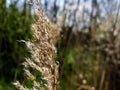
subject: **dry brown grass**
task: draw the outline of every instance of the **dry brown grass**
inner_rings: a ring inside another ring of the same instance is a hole
[[[13,84],[20,90],[45,90],[45,89],[40,83],[36,81],[37,77],[30,72],[29,68],[31,68],[37,71],[41,74],[42,74],[42,78],[47,82],[46,86],[48,90],[56,90],[56,86],[58,83],[58,76],[59,78],[58,71],[58,66],[55,61],[56,55],[57,50],[56,49],[55,44],[59,35],[60,29],[50,22],[43,11],[39,6],[39,0],[36,0],[37,9],[36,10],[37,20],[33,20],[35,21],[32,27],[33,29],[34,36],[34,40],[31,42],[27,41],[26,43],[28,47],[29,48],[31,53],[32,53],[31,58],[27,58],[25,62],[24,61],[24,66],[25,66],[24,70],[27,76],[27,78],[33,82],[33,84],[32,88],[27,88],[26,86],[22,85],[21,85],[19,81],[17,81]]]

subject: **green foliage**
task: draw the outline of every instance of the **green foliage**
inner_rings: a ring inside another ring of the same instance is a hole
[[[23,59],[29,55],[28,50],[25,44],[26,43],[22,43],[18,41],[20,40],[27,40],[32,39],[32,35],[31,26],[32,21],[28,12],[26,14],[26,8],[25,6],[23,11],[19,11],[17,7],[16,6],[17,3],[16,2],[12,4],[7,8],[6,5],[6,0],[0,0],[0,79],[2,78],[6,79],[4,80],[9,83],[10,82],[16,79],[16,75],[19,79],[22,78],[23,74],[21,70],[21,63],[26,59]]]
[[[70,49],[67,56],[67,64],[72,64],[73,63],[75,58],[75,54],[74,50]]]
[[[0,79],[0,90],[18,90],[11,84],[13,83],[9,83],[5,84],[7,83],[2,79],[1,81]]]
[[[90,37],[91,33],[86,34],[82,33],[81,36],[76,36],[76,38],[75,39],[73,34],[73,36],[71,36],[71,40],[69,39],[70,44],[66,44],[68,43],[67,39],[63,39],[68,37],[66,36],[68,35],[64,35],[60,42],[58,44],[58,57],[57,59],[60,63],[60,84],[58,88],[58,90],[84,90],[86,88],[85,90],[88,90],[93,87],[98,87],[98,81],[100,77],[101,73],[101,67],[99,67],[103,65],[103,57],[100,52],[96,49],[98,46],[95,41],[91,41],[89,35]],[[84,89],[80,89],[83,85]],[[76,39],[79,38],[81,39]],[[74,40],[72,39],[74,38]],[[74,41],[74,45],[73,42]],[[62,41],[64,42],[61,42]]]

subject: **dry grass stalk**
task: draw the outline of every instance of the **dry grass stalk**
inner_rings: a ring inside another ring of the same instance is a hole
[[[30,42],[26,42],[26,43],[32,54],[32,56],[31,58],[27,58],[25,62],[24,63],[25,68],[24,70],[29,80],[31,80],[33,83],[33,87],[29,89],[20,84],[18,81],[13,84],[20,90],[45,90],[45,88],[44,87],[40,85],[40,83],[36,81],[37,77],[32,74],[29,69],[30,68],[31,68],[37,71],[41,74],[42,74],[43,78],[43,79],[47,81],[46,88],[47,86],[48,90],[56,90],[56,86],[58,83],[58,66],[55,61],[56,54],[56,50],[55,45],[57,38],[59,35],[60,30],[55,25],[50,22],[43,11],[39,6],[39,0],[36,0],[37,9],[36,14],[38,18],[37,22],[36,19],[34,25],[33,23],[33,27],[34,39],[35,37],[34,41]]]

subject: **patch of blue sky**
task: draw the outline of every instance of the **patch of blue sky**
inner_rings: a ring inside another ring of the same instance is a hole
[[[24,4],[25,0],[18,0],[17,5],[18,8],[22,8]],[[6,0],[6,4],[8,8],[9,6],[9,5],[15,1],[17,0]]]

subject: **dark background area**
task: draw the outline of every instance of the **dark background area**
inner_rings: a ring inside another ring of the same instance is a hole
[[[32,37],[31,27],[32,19],[30,19],[31,15],[30,17],[29,8],[27,11],[27,7],[24,3],[23,7],[24,5],[23,9],[19,10],[17,7],[17,2],[13,2],[9,7],[7,7],[6,2],[6,0],[0,0],[0,90],[11,90],[9,89],[13,90],[14,86],[12,86],[12,82],[18,78],[18,79],[23,80],[23,75],[25,75],[21,72],[23,72],[22,67],[22,62],[26,59],[24,58],[30,56],[30,55],[26,46],[25,43],[19,41],[22,40],[30,40]],[[9,87],[10,84],[10,89]]]

